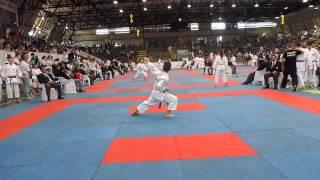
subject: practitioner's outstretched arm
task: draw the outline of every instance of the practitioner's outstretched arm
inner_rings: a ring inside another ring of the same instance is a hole
[[[145,58],[145,64],[152,74],[158,75],[161,74],[161,70],[159,69],[150,62],[148,58]]]

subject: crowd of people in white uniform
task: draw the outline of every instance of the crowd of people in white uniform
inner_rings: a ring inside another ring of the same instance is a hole
[[[226,87],[228,84],[228,76],[233,75],[231,74],[236,74],[237,59],[233,53],[225,53],[222,51],[214,53],[210,53],[208,57],[206,58],[203,56],[199,56],[195,57],[190,60],[184,60],[181,66],[181,68],[185,68],[189,70],[203,69],[203,73],[206,74],[211,75],[215,75],[215,79],[214,84],[217,85],[223,83]],[[221,80],[222,82],[219,81]]]

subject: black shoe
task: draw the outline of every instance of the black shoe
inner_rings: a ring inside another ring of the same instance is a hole
[[[60,100],[64,99],[66,98],[61,97],[57,98]]]
[[[263,89],[269,89],[269,86],[265,86],[267,87],[263,87]]]
[[[294,87],[293,90],[293,92],[296,92],[297,87]]]
[[[243,83],[241,84],[243,85],[247,85],[249,84],[245,82]]]
[[[79,92],[81,93],[85,92],[85,91],[81,89]]]
[[[277,88],[279,87],[274,87],[275,90],[279,89]]]

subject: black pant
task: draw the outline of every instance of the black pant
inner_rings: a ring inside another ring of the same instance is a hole
[[[253,72],[249,74],[245,82],[243,83],[245,84],[249,84],[254,81],[255,72]]]
[[[281,86],[281,88],[286,88],[287,83],[288,79],[288,75],[289,77],[289,74],[292,79],[292,83],[293,87],[297,87],[298,82],[297,75],[297,70],[295,69],[286,69],[288,70],[284,70],[283,74],[283,78]]]
[[[61,85],[59,83],[55,83],[51,84],[47,83],[45,85],[47,97],[48,97],[48,101],[50,101],[50,92],[51,88],[53,88],[57,90],[58,92],[58,98],[61,98],[62,96]]]
[[[269,87],[269,78],[271,78],[272,76],[274,83],[274,88],[277,88],[278,83],[279,73],[277,72],[275,73],[266,73],[264,76],[265,86],[268,87]]]

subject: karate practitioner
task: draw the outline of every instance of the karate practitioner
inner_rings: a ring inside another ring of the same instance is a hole
[[[310,41],[307,42],[307,47],[305,51],[306,62],[306,66],[305,77],[306,83],[308,87],[313,87],[315,86],[316,76],[317,65],[318,65],[320,58],[319,52],[314,48],[312,46],[313,43]]]
[[[148,75],[147,73],[148,69],[146,65],[146,61],[144,59],[142,62],[138,63],[137,67],[137,71],[133,79],[135,80],[136,79],[140,77],[141,75],[144,79],[144,81],[147,81]]]
[[[166,114],[165,113],[165,117],[170,118],[174,117],[173,111],[175,111],[177,107],[178,102],[178,98],[175,96],[169,93],[167,88],[166,87],[169,80],[169,77],[168,72],[170,71],[171,67],[171,63],[168,61],[164,62],[163,68],[163,72],[162,72],[152,64],[150,62],[149,63],[147,57],[146,59],[148,68],[149,68],[152,73],[156,75],[156,81],[154,85],[154,89],[153,89],[149,98],[138,106],[136,110],[132,113],[132,116],[134,116],[142,114],[145,112],[152,106],[163,102],[168,103],[168,110]]]
[[[20,84],[19,77],[23,76],[19,68],[16,64],[13,63],[13,59],[9,54],[7,57],[8,64],[7,64],[3,67],[2,76],[6,83],[6,89],[7,95],[9,102],[11,102],[14,96],[16,98],[18,102],[21,102],[20,97],[20,95],[19,82]]]
[[[215,86],[219,84],[219,79],[222,78],[222,81],[225,86],[227,86],[227,77],[226,73],[228,66],[228,60],[226,56],[221,52],[216,55],[214,62],[213,67],[215,70]]]
[[[303,53],[299,55],[298,54],[296,64],[297,70],[298,86],[298,88],[303,89],[305,89],[304,77],[305,73],[306,67],[305,49],[302,47],[302,43],[298,42],[297,44],[296,42],[297,49],[301,51]]]

